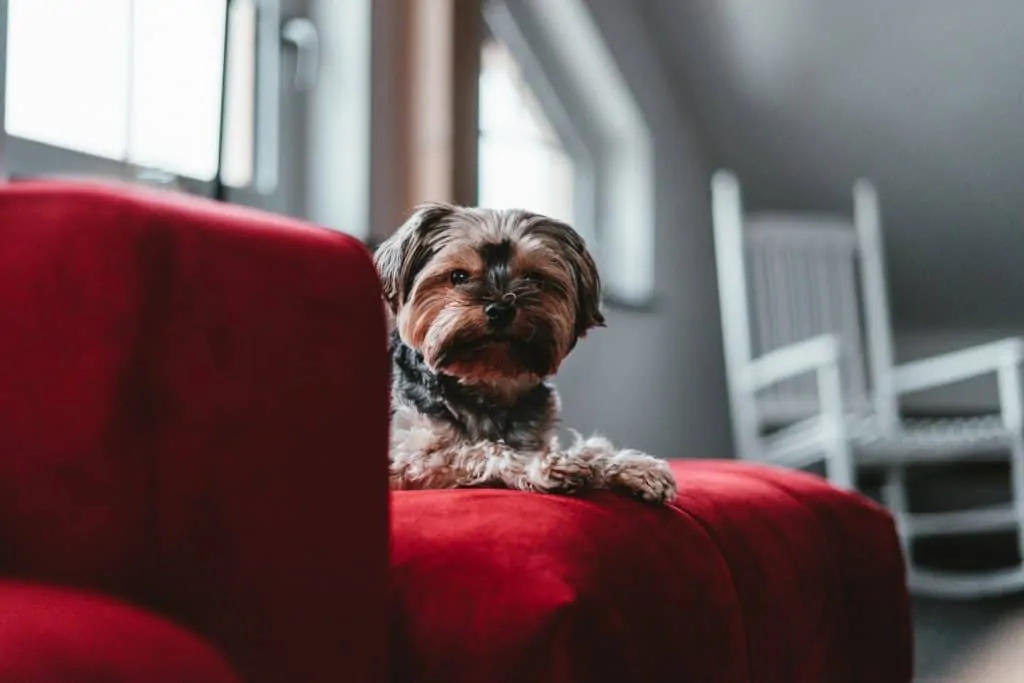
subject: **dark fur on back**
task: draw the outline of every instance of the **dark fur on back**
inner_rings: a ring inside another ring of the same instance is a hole
[[[514,448],[529,450],[540,449],[545,445],[555,424],[557,398],[554,389],[546,382],[541,382],[509,402],[498,401],[493,393],[460,382],[457,378],[431,372],[421,354],[403,342],[396,331],[391,337],[392,379],[392,402],[402,402],[412,406],[425,415],[448,424],[455,429],[469,442],[489,441],[503,442]]]

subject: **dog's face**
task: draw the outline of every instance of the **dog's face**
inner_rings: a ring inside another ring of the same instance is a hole
[[[442,204],[423,204],[378,250],[375,259],[385,295],[403,342],[420,352],[431,371],[452,375],[468,382],[491,382],[553,375],[577,341],[591,328],[605,324],[600,309],[600,281],[596,266],[581,237],[567,224],[526,211],[465,208]]]

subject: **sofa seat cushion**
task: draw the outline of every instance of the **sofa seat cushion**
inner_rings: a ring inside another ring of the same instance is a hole
[[[239,681],[226,661],[200,638],[154,615],[111,599],[79,591],[10,581],[0,581],[0,683],[232,683]]]
[[[412,491],[393,494],[393,566],[392,663],[396,681],[583,683],[603,681],[700,681],[704,683],[910,683],[912,655],[910,613],[902,559],[892,520],[884,510],[859,495],[838,491],[814,476],[733,462],[677,461],[673,466],[681,486],[676,503],[666,507],[651,506],[604,492],[571,497],[493,490]]]

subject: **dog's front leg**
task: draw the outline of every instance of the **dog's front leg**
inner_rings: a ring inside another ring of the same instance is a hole
[[[536,453],[522,460],[520,470],[512,473],[515,483],[514,488],[524,490],[548,493],[570,493],[599,487],[600,476],[592,460],[568,454],[560,449],[555,448]]]
[[[557,451],[520,451],[500,442],[485,441],[476,443],[459,443],[413,449],[407,448],[393,448],[391,460],[391,489],[502,488],[537,492],[564,493],[594,486],[594,470],[578,458],[569,458]]]
[[[677,485],[674,475],[666,461],[634,450],[624,449],[608,457],[601,459],[600,466],[604,486],[609,489],[630,494],[649,502],[666,503],[673,501],[677,494]]]
[[[675,499],[677,492],[676,480],[667,462],[635,450],[627,449],[616,449],[610,441],[598,436],[583,438],[577,434],[574,442],[563,454],[568,461],[586,463],[590,471],[591,486],[626,494],[649,502],[666,503]]]
[[[617,450],[607,440],[597,437],[579,440],[574,446],[564,450],[554,444],[547,451],[532,453],[520,453],[503,446],[499,465],[490,471],[498,475],[504,485],[514,489],[550,493],[570,493],[586,490],[604,489],[621,493],[653,503],[667,503],[675,499],[677,492],[676,480],[667,462],[634,450]]]
[[[449,459],[455,487],[498,487],[524,491],[547,493],[569,493],[596,486],[596,473],[591,464],[585,460],[570,456],[557,449],[538,451],[521,451],[500,442],[483,442],[475,444],[459,446]]]

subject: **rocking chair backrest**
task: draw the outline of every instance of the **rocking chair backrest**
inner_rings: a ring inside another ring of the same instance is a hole
[[[812,376],[788,380],[760,393],[756,398],[744,395],[743,368],[753,359],[775,349],[827,332],[840,337],[843,354],[841,374],[846,409],[859,413],[875,412],[884,422],[895,419],[896,410],[889,382],[892,353],[877,197],[871,184],[863,180],[854,185],[854,219],[840,216],[769,212],[744,214],[738,180],[728,171],[719,171],[712,181],[713,216],[724,339],[737,447],[741,450],[752,448],[750,432],[765,425],[789,423],[817,413],[817,396]]]
[[[746,215],[744,223],[745,275],[750,305],[752,349],[755,358],[770,351],[826,333],[838,335],[842,346],[841,378],[846,406],[856,412],[870,409],[858,292],[857,263],[857,236],[852,222],[837,217],[799,214],[761,213]],[[817,413],[817,400],[814,377],[806,376],[782,382],[765,390],[758,401],[763,422],[791,422]]]

